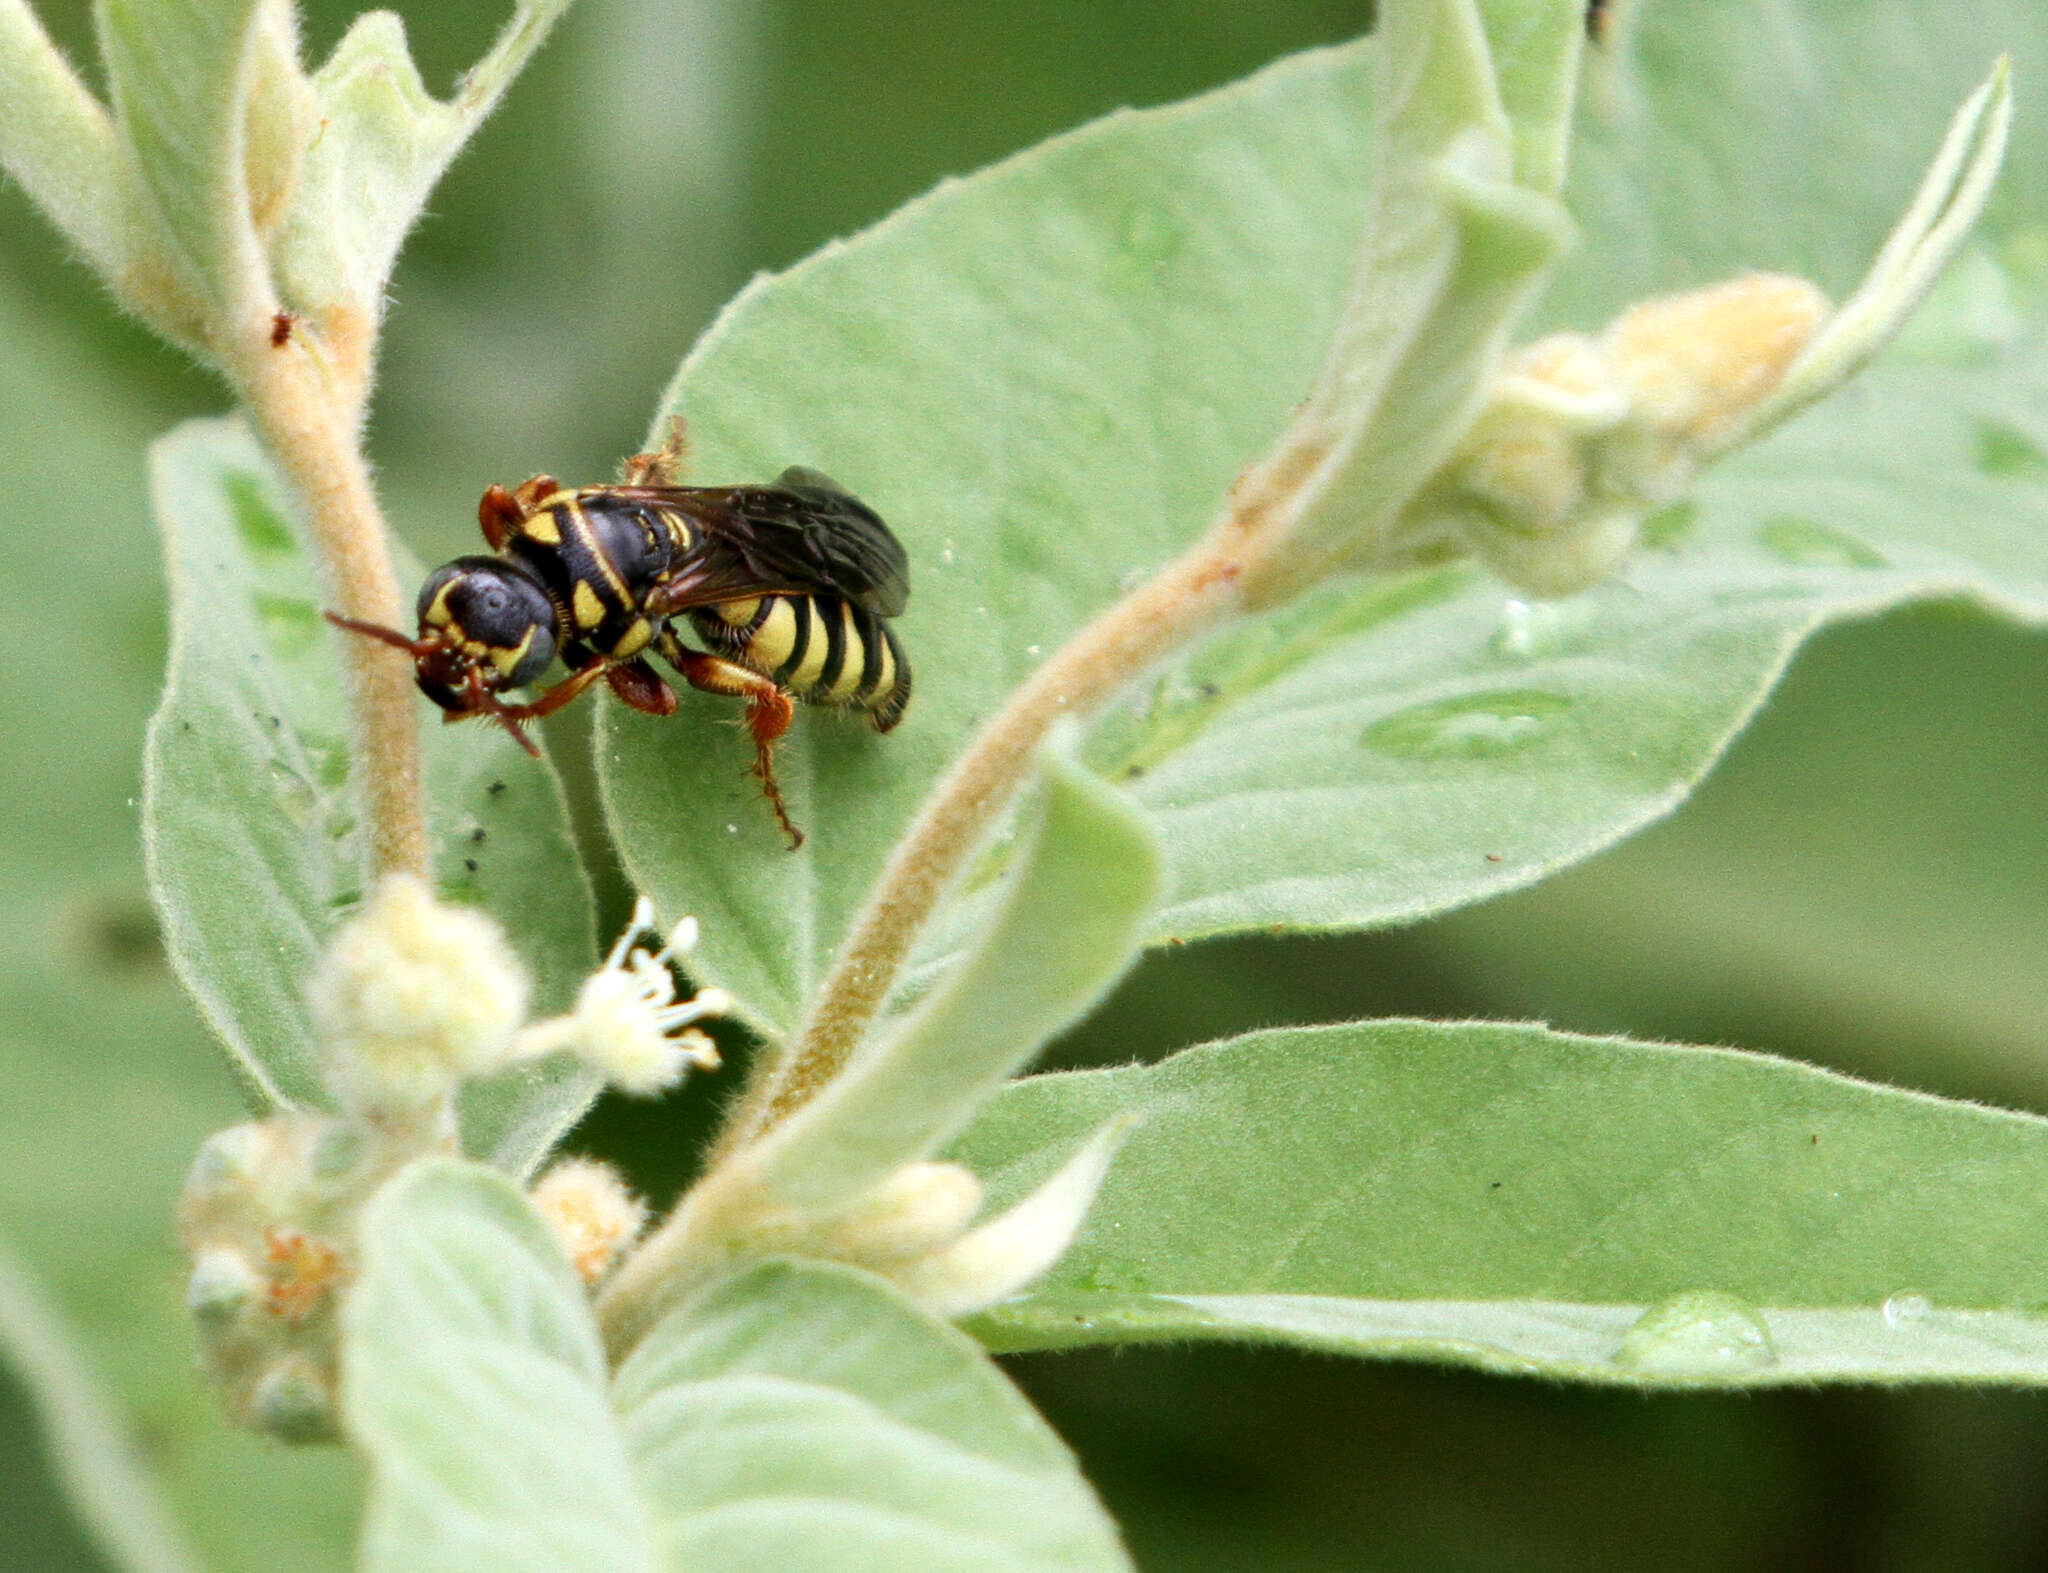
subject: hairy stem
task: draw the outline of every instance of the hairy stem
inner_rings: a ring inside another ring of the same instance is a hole
[[[1242,563],[1230,547],[1239,537],[1228,519],[1223,528],[1096,618],[1033,674],[942,777],[881,873],[874,893],[857,918],[793,1042],[750,1087],[725,1130],[720,1153],[744,1144],[808,1100],[843,1066],[881,1005],[913,941],[983,834],[1029,774],[1034,752],[1051,727],[1064,716],[1087,716],[1132,678],[1236,604]]]
[[[242,353],[230,359],[237,385],[264,443],[299,495],[312,528],[314,550],[331,603],[343,616],[404,627],[406,610],[390,558],[387,533],[360,447],[360,415],[367,378],[367,342],[341,323],[337,341],[300,329],[282,346],[272,346],[266,322]],[[370,640],[337,633],[372,877],[397,872],[430,879],[412,667],[403,653]]]

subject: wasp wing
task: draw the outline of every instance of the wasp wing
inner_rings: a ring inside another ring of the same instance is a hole
[[[901,615],[908,598],[908,560],[903,548],[876,513],[822,473],[792,466],[773,485],[720,488],[622,488],[618,491],[683,513],[698,527],[703,541],[697,558],[657,591],[659,610],[669,611],[752,594],[826,592],[883,618]]]

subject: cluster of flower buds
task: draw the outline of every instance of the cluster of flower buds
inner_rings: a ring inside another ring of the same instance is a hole
[[[695,940],[695,924],[687,919],[651,949],[652,910],[644,900],[602,966],[586,979],[569,1014],[526,1025],[529,980],[498,925],[483,913],[442,903],[417,879],[393,875],[331,940],[309,985],[308,1002],[337,1114],[292,1113],[222,1131],[204,1146],[187,1180],[180,1215],[181,1235],[193,1262],[187,1300],[198,1327],[204,1363],[236,1420],[283,1440],[313,1440],[333,1436],[338,1304],[356,1268],[355,1217],[370,1194],[404,1163],[424,1153],[456,1150],[455,1094],[462,1083],[547,1055],[574,1054],[626,1092],[651,1095],[675,1085],[691,1067],[716,1067],[716,1049],[695,1023],[726,1008],[716,989],[679,999],[670,963]],[[646,1210],[607,1165],[572,1159],[557,1164],[533,1186],[533,1200],[585,1282],[598,1282],[640,1234]]]

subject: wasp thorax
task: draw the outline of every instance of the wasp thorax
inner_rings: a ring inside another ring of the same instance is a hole
[[[492,691],[521,686],[537,679],[556,655],[555,612],[542,586],[516,565],[499,558],[473,556],[455,559],[432,574],[421,587],[417,612],[421,639],[441,642],[450,652],[446,663],[421,660],[418,678],[420,689],[445,708],[460,711],[472,707],[458,685],[464,670],[473,665],[483,672],[486,687]]]

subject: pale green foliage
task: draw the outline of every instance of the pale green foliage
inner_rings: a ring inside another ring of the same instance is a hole
[[[347,1413],[375,1468],[362,1566],[370,1573],[572,1567],[629,1570],[739,1568],[1111,1570],[1126,1567],[1114,1534],[1062,1447],[970,1340],[925,1316],[865,1275],[814,1266],[768,1265],[728,1282],[656,1327],[610,1385],[589,1306],[558,1248],[515,1189],[495,1171],[440,1162],[419,1166],[385,1190],[364,1217],[365,1273],[348,1312]]]
[[[44,36],[24,0],[5,0],[0,21],[0,161],[30,192],[122,303],[160,332],[240,381],[249,347],[261,345],[270,313],[281,308],[317,314],[329,328],[355,336],[382,313],[382,290],[399,246],[437,178],[566,5],[566,0],[523,0],[495,47],[445,105],[426,94],[405,47],[401,24],[389,12],[363,18],[322,71],[308,78],[299,64],[296,16],[288,0],[99,0],[95,14],[112,104],[98,105]]]
[[[1161,1338],[1255,1338],[1378,1356],[1413,1356],[1600,1382],[1804,1383],[1824,1379],[2048,1381],[2048,1266],[2034,1245],[2048,1169],[2048,1120],[1876,1087],[1768,1056],[1570,1036],[1530,1027],[1398,1021],[1268,1032],[1189,1050],[1155,1066],[1033,1077],[1000,1094],[951,1154],[989,1178],[994,1203],[1035,1186],[1080,1135],[1119,1113],[1140,1119],[1078,1241],[1044,1283],[975,1323],[993,1347],[1013,1349]],[[1650,1309],[1701,1291],[1731,1296],[1766,1326],[1774,1356],[1727,1366],[1617,1364],[1625,1334]]]
[[[1531,1028],[1397,1022],[1256,1034],[1157,1065],[996,1088],[1120,976],[1138,944],[1253,930],[1366,928],[1485,897],[1584,858],[1678,804],[1761,700],[1800,640],[1827,621],[1913,598],[1966,596],[2016,618],[2048,622],[2048,436],[2038,280],[2043,189],[2019,186],[1958,287],[1996,310],[1938,300],[1853,406],[1823,405],[1704,478],[1624,574],[1554,607],[1517,600],[1465,566],[1329,578],[1332,566],[1385,568],[1403,509],[1464,437],[1505,351],[1540,325],[1595,332],[1621,305],[1748,265],[1799,268],[1835,290],[1857,277],[1992,48],[2048,45],[2029,9],[1904,59],[1865,60],[1925,0],[1868,0],[1792,21],[1764,0],[1734,8],[1776,42],[1743,47],[1729,10],[1673,4],[1628,17],[1627,41],[1580,68],[1576,0],[1392,0],[1381,38],[1280,65],[1185,106],[1126,112],[947,186],[845,244],[747,290],[690,357],[663,405],[691,417],[698,475],[734,481],[819,463],[874,503],[910,547],[917,595],[901,627],[920,685],[905,727],[889,737],[807,714],[779,767],[797,818],[813,830],[793,857],[775,833],[715,700],[659,723],[612,709],[600,727],[605,808],[632,876],[669,916],[704,918],[704,969],[767,1031],[807,1009],[815,982],[924,794],[1042,659],[1217,521],[1248,465],[1274,506],[1232,514],[1254,610],[1081,718],[1074,751],[1045,753],[1033,803],[982,846],[845,1070],[756,1145],[738,1141],[606,1291],[603,1337],[584,1286],[506,1171],[522,1174],[584,1104],[582,1081],[504,1083],[465,1107],[468,1146],[498,1168],[428,1160],[336,1227],[361,1252],[344,1310],[344,1424],[374,1474],[363,1562],[370,1568],[1121,1568],[1114,1533],[1069,1458],[981,1352],[937,1316],[1026,1287],[973,1325],[991,1346],[1245,1338],[1645,1387],[1825,1381],[2047,1381],[2037,1171],[2043,1121],[1886,1090],[1754,1055],[1575,1038]],[[523,5],[482,67],[445,105],[413,70],[395,22],[364,17],[313,76],[278,0],[103,0],[112,116],[91,102],[15,0],[0,0],[0,158],[119,295],[233,375],[275,305],[373,327],[397,247],[439,173],[560,7]],[[144,816],[172,957],[258,1095],[275,1105],[321,1100],[301,990],[321,939],[360,894],[334,647],[272,472],[238,427],[181,431],[156,457],[176,630]],[[428,775],[437,879],[509,926],[552,1007],[589,964],[591,927],[553,780],[498,733],[438,728]],[[1918,296],[1973,218],[1997,159],[2003,77],[1788,403],[1853,366]],[[1814,147],[1810,106],[1765,67],[1828,61],[1845,84]],[[185,1503],[235,1473],[220,1449],[178,1476]],[[1583,86],[1589,159],[1565,182],[1568,121]],[[251,1467],[264,1502],[298,1504],[300,1486]],[[1911,82],[1910,102],[1851,102],[1867,83]]]
[[[164,699],[150,725],[145,758],[144,839],[172,960],[251,1087],[268,1108],[327,1106],[303,992],[317,949],[362,899],[362,861],[331,637],[291,513],[259,449],[236,423],[197,422],[160,443],[153,463],[156,519],[165,539],[175,635]],[[535,973],[541,1011],[565,1009],[595,956],[589,897],[552,770],[526,757],[500,730],[436,727],[427,735],[430,828],[439,887],[450,900],[483,906],[501,917]],[[464,1106],[469,1149],[523,1170],[589,1102],[595,1079],[558,1062],[523,1069],[471,1090]]]

